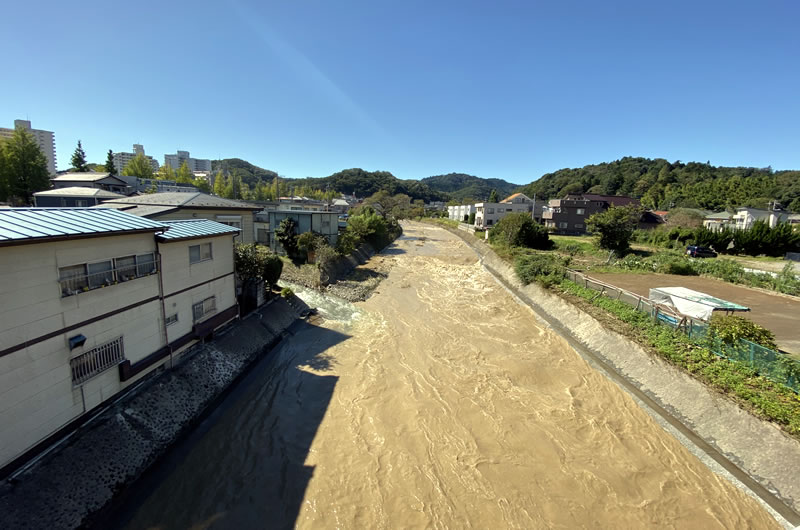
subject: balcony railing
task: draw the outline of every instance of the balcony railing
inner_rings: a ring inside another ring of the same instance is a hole
[[[89,274],[71,275],[67,277],[63,277],[59,280],[62,298],[75,295],[92,290],[107,287],[139,278],[156,274],[158,268],[155,262],[119,267]]]
[[[111,367],[116,365],[124,361],[124,353],[122,336],[108,343],[104,344],[77,357],[70,359],[70,364],[73,385],[77,386],[99,374]]]

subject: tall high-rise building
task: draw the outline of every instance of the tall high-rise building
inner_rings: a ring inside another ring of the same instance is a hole
[[[54,132],[36,129],[32,129],[30,120],[14,120],[14,129],[0,128],[0,138],[12,138],[15,129],[24,129],[32,134],[41,150],[45,156],[49,173],[52,175],[56,175],[56,158]]]
[[[114,152],[113,157],[114,165],[118,174],[121,174],[125,166],[134,158],[139,154],[145,155],[149,161],[154,171],[157,171],[160,167],[158,162],[153,157],[146,155],[143,146],[140,144],[133,144],[133,153],[121,152]]]
[[[164,158],[165,164],[176,170],[180,168],[185,161],[190,171],[195,172],[211,172],[211,159],[198,159],[190,157],[189,151],[181,151],[179,150],[175,155],[165,154]]]

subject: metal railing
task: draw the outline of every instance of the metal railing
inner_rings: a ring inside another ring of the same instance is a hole
[[[597,291],[597,295],[620,301],[648,315],[658,323],[666,325],[683,332],[695,342],[707,347],[717,356],[740,362],[755,370],[760,374],[774,381],[785,385],[796,392],[800,392],[800,362],[791,358],[784,354],[740,338],[735,344],[728,344],[708,337],[708,323],[679,313],[668,307],[653,301],[648,298],[593,278],[574,270],[567,270],[567,278],[579,285],[591,290]]]
[[[78,386],[106,370],[124,361],[123,339],[120,337],[114,340],[93,349],[70,360],[70,365],[72,376],[72,382],[73,386]]]
[[[156,261],[137,265],[127,265],[123,267],[109,269],[93,273],[73,275],[66,276],[59,279],[62,297],[72,296],[80,293],[113,285],[126,282],[135,279],[151,275],[156,273],[158,269]]]

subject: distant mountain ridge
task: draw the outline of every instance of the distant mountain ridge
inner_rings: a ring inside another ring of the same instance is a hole
[[[713,166],[709,163],[670,161],[659,158],[625,157],[612,162],[587,165],[581,168],[566,168],[547,174],[520,189],[526,195],[543,199],[560,198],[567,194],[584,192],[613,195],[622,195],[640,198],[643,206],[656,210],[667,210],[678,207],[702,209],[716,211],[741,206],[764,208],[772,201],[778,201],[784,208],[800,213],[800,171],[774,171],[770,168],[736,167]]]
[[[421,179],[421,182],[427,185],[434,190],[450,194],[451,198],[456,200],[471,199],[478,201],[486,200],[494,188],[502,199],[515,192],[521,186],[496,178],[484,178],[462,173],[450,173],[443,175],[437,175]]]

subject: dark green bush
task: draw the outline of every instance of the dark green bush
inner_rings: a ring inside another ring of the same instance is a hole
[[[541,225],[535,222],[529,214],[521,212],[519,213],[511,213],[500,219],[496,225],[490,229],[489,236],[491,243],[498,243],[512,247],[535,248],[533,249],[546,250],[552,248],[553,244],[546,229]]]
[[[545,288],[561,282],[566,277],[567,261],[556,254],[552,254],[534,253],[535,254],[521,254],[516,257],[514,263],[517,276],[524,284],[529,284],[535,282],[542,284]]]
[[[727,344],[732,345],[736,345],[740,339],[744,339],[774,350],[778,350],[774,335],[771,331],[743,317],[732,315],[724,315],[716,314],[713,315],[708,328],[708,336],[712,339],[718,339]]]

